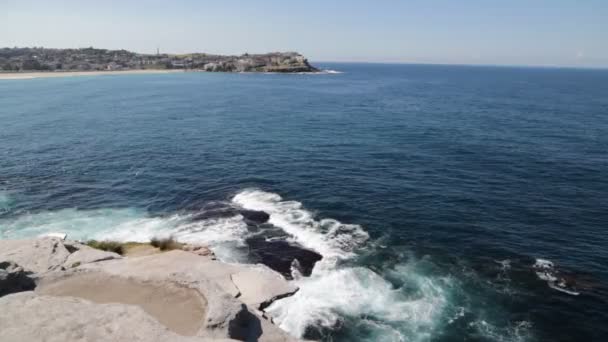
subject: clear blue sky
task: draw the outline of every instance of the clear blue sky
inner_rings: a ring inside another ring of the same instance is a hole
[[[115,49],[120,48],[142,52],[155,52],[158,45],[162,52],[177,53],[197,51],[230,54],[291,50],[299,51],[314,61],[354,61],[573,66],[608,67],[608,0],[414,0],[335,0],[280,1],[276,0],[242,1],[232,0],[93,1],[81,0],[0,0],[0,46],[86,47],[90,46]]]

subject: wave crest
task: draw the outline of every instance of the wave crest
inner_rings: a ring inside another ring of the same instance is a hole
[[[299,337],[304,336],[307,328],[313,326],[330,329],[334,328],[347,318],[363,318],[369,323],[366,329],[374,331],[374,339],[399,334],[417,338],[430,333],[435,327],[444,310],[447,301],[444,287],[433,279],[415,274],[401,274],[407,278],[408,291],[402,287],[397,288],[378,274],[365,267],[354,267],[317,272],[309,278],[302,278],[296,281],[300,289],[295,295],[274,303],[265,310],[281,328]],[[411,288],[415,288],[415,292],[411,293]]]
[[[231,202],[245,209],[263,211],[270,214],[269,223],[280,228],[289,235],[291,241],[317,252],[323,256],[323,262],[327,263],[350,258],[355,255],[354,250],[362,245],[369,237],[368,233],[363,230],[361,226],[352,224],[345,224],[333,219],[316,220],[313,213],[303,208],[302,203],[297,201],[284,201],[280,195],[255,189],[246,189],[234,196]]]
[[[255,189],[246,189],[233,196],[232,202],[236,205],[249,210],[265,211],[270,215],[269,223],[280,228],[291,236],[292,241],[321,254],[324,258],[316,264],[310,277],[301,277],[294,267],[294,281],[299,288],[298,292],[290,297],[276,301],[265,310],[281,328],[298,337],[303,337],[309,328],[322,329],[333,329],[350,319],[359,320],[359,324],[365,325],[365,330],[373,331],[375,341],[391,336],[403,341],[404,332],[409,337],[425,336],[434,329],[447,302],[444,285],[435,279],[402,269],[392,269],[407,286],[396,287],[381,275],[366,267],[344,267],[339,261],[355,257],[357,249],[363,247],[369,236],[361,226],[353,224],[346,224],[334,219],[315,219],[315,215],[310,211],[305,209],[301,202],[284,200],[280,195]]]

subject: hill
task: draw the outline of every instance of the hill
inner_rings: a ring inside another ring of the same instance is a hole
[[[238,56],[229,56],[200,53],[182,54],[143,54],[122,50],[111,50],[91,48],[72,49],[22,48],[0,48],[0,71],[7,72],[36,71],[96,71],[139,70],[191,69],[214,72],[315,72],[319,70],[310,65],[305,57],[296,52],[277,52],[262,54],[245,54]]]

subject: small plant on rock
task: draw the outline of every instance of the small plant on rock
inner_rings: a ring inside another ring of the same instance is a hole
[[[178,242],[171,236],[169,237],[161,238],[155,237],[151,239],[150,243],[153,247],[157,247],[158,248],[162,251],[167,251],[171,250],[180,249],[182,248],[182,244]]]
[[[104,241],[90,240],[85,243],[90,247],[106,251],[113,252],[118,254],[123,255],[124,251],[124,249],[122,243],[114,241]]]

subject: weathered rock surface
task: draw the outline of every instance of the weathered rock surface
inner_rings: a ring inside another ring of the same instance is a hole
[[[213,259],[215,259],[215,254],[208,247],[204,246],[197,245],[191,244],[184,244],[186,245],[182,246],[182,250],[192,253],[199,256],[204,256],[209,257]]]
[[[278,273],[263,265],[253,265],[229,264],[207,258],[202,258],[197,255],[183,251],[175,250],[169,252],[136,258],[127,258],[122,260],[110,261],[82,266],[85,270],[99,269],[110,274],[134,277],[145,279],[165,279],[169,276],[176,280],[182,280],[188,282],[194,282],[203,279],[214,281],[225,292],[233,297],[238,297],[246,304],[256,309],[262,302],[270,300],[275,297],[295,292],[296,288]],[[246,283],[259,283],[261,286],[254,286]]]
[[[0,240],[0,262],[14,262],[24,268],[24,270],[39,275],[47,272],[65,268],[75,267],[83,264],[105,260],[122,258],[121,256],[115,253],[98,250],[77,242],[71,241],[64,241],[60,238],[52,236],[46,236],[38,239],[26,240]]]
[[[0,334],[2,342],[33,342],[37,341],[54,342],[78,342],[82,341],[111,342],[119,341],[140,342],[165,342],[169,341],[182,342],[222,341],[215,339],[182,336],[167,329],[138,306],[115,304],[96,304],[80,298],[37,295],[32,292],[23,292],[0,298]]]
[[[0,335],[8,341],[186,341],[200,341],[230,338],[245,341],[296,341],[265,318],[261,310],[274,300],[293,294],[298,289],[278,273],[263,265],[228,264],[215,260],[209,250],[201,246],[144,256],[123,258],[116,254],[97,250],[76,242],[47,237],[34,240],[0,241],[0,286],[7,284],[6,280],[20,279],[22,287],[11,285],[6,293],[31,290],[36,284],[35,293],[9,294],[0,299]]]
[[[90,247],[82,244],[72,244],[77,250],[70,254],[66,259],[63,266],[66,268],[76,267],[84,264],[107,260],[123,258],[118,254],[113,252],[109,252],[96,249]]]
[[[295,52],[288,52],[280,53],[259,54],[246,54],[239,56],[230,56],[208,55],[194,54],[190,55],[191,63],[191,68],[200,69],[210,72],[277,72],[281,73],[308,72],[316,72],[320,70],[310,65],[307,59],[303,56]]]
[[[153,282],[142,282],[130,278],[111,276],[101,272],[80,272],[68,277],[63,277],[51,282],[46,282],[37,287],[35,293],[42,295],[48,295],[66,297],[77,297],[101,304],[110,303],[118,303],[138,306],[170,330],[181,335],[194,336],[202,329],[206,310],[206,301],[199,292],[186,286],[179,285],[171,281]]]
[[[66,248],[60,239],[49,237],[30,240],[0,240],[0,262],[5,261],[11,261],[16,263],[27,271],[40,274],[50,271],[62,268],[70,253]]]
[[[298,290],[295,286],[288,282],[278,273],[263,265],[250,266],[231,275],[232,281],[239,290],[242,295],[238,298],[252,307],[259,309],[263,308],[262,306],[275,300],[293,294]]]
[[[230,321],[234,320],[243,309],[241,302],[235,299],[238,290],[231,283],[222,283],[221,273],[218,268],[208,267],[209,263],[216,263],[215,261],[184,251],[175,250],[175,251],[134,258],[127,258],[120,260],[113,260],[80,266],[80,271],[95,272],[102,272],[110,276],[127,277],[144,282],[172,281],[195,289],[201,293],[207,301],[207,315],[205,324],[208,328],[207,334],[213,337],[223,337],[228,336]]]

